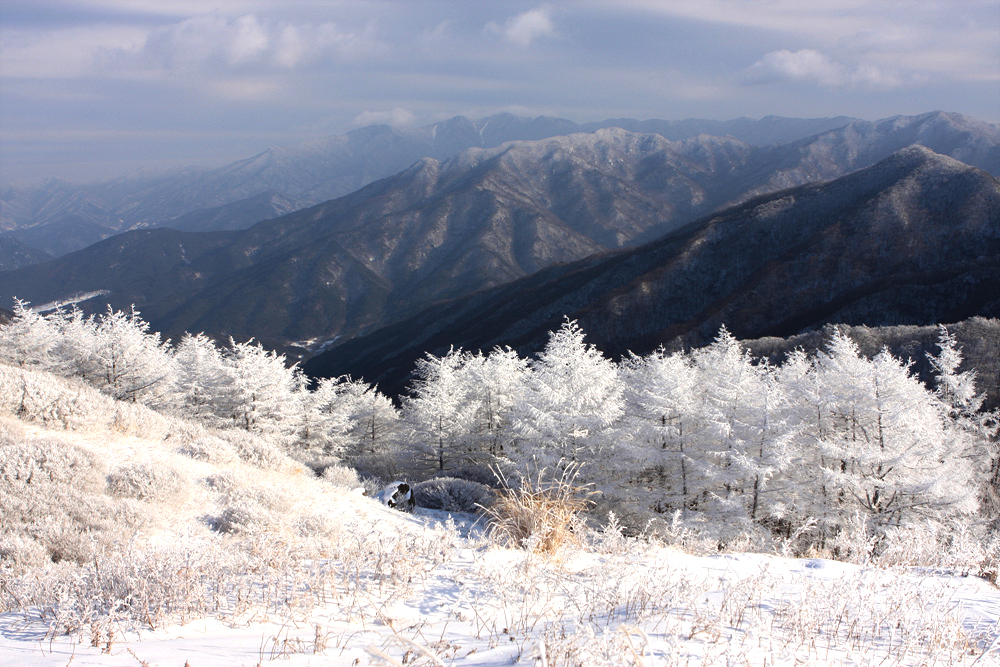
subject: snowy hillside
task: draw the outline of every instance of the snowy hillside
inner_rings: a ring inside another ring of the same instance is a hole
[[[91,390],[66,384],[92,415],[70,431],[20,421],[9,415],[2,419],[2,469],[8,484],[18,455],[44,446],[47,453],[35,470],[53,470],[58,460],[75,461],[60,483],[81,505],[60,508],[61,492],[45,498],[52,515],[83,513],[99,504],[139,519],[131,527],[98,525],[101,517],[89,516],[90,553],[83,559],[27,568],[5,566],[0,572],[0,664],[9,665],[334,665],[727,665],[731,664],[900,665],[986,665],[999,656],[1000,591],[982,579],[954,570],[852,565],[819,558],[794,559],[762,554],[693,555],[659,542],[625,538],[613,529],[591,534],[551,555],[496,544],[466,514],[451,522],[446,515],[425,510],[413,517],[381,506],[331,482],[309,477],[302,467],[278,456],[261,468],[262,457],[195,426],[104,399]],[[5,403],[19,371],[4,368]],[[24,546],[5,534],[5,555]],[[677,544],[693,549],[705,547],[674,534]],[[74,519],[55,529],[68,539]],[[27,485],[45,491],[38,473]],[[131,471],[133,483],[124,483],[122,471]]]
[[[703,518],[685,522],[680,511],[636,534],[625,530],[613,514],[584,516],[594,492],[574,464],[555,480],[541,472],[495,491],[467,479],[434,478],[414,486],[425,508],[436,491],[472,512],[471,497],[487,507],[485,516],[420,508],[408,515],[360,495],[361,479],[315,442],[353,435],[346,421],[361,414],[361,438],[387,438],[382,421],[396,409],[375,391],[351,383],[339,393],[290,388],[276,404],[264,401],[275,377],[295,378],[279,358],[247,343],[223,352],[197,336],[169,349],[133,313],[89,320],[67,315],[42,319],[20,307],[0,335],[0,498],[0,665],[510,665],[991,665],[1000,659],[1000,592],[996,587],[998,543],[987,539],[983,517],[968,513],[969,495],[955,495],[969,480],[878,477],[876,497],[897,483],[892,501],[846,497],[864,488],[830,476],[823,488],[844,497],[824,507],[818,495],[795,511],[820,512],[812,517],[778,516],[776,500],[799,474],[768,462],[711,451],[697,469],[662,465],[660,473],[688,471],[707,491],[684,500],[684,512]],[[609,381],[622,372],[584,345],[576,325],[566,324],[530,371],[535,436],[524,430],[520,447],[588,443],[580,405],[574,418],[554,385],[547,405],[536,392],[564,365],[603,373]],[[815,362],[796,358],[800,372],[815,364],[815,382],[864,375],[881,364],[880,436],[885,447],[901,442],[892,420],[919,427],[919,441],[938,439],[929,413],[922,424],[908,421],[914,412],[888,398],[908,386],[909,403],[928,400],[892,358],[861,359],[842,337]],[[705,356],[633,358],[630,378],[644,376],[642,402],[679,399],[654,381],[658,371],[712,369],[720,386],[706,394],[716,405],[737,374],[765,382],[730,337],[721,337]],[[940,399],[953,407],[941,446],[956,447],[975,434],[974,415],[957,407],[975,400],[969,375],[956,371],[961,355],[942,334]],[[420,423],[451,372],[479,369],[475,358],[459,354],[425,360],[417,398],[393,424],[398,435]],[[771,448],[789,442],[788,422],[763,408],[776,427],[751,434],[748,406],[723,410],[730,420],[732,453],[743,437]],[[744,488],[732,471],[770,465],[766,485]],[[827,385],[827,395],[862,406],[855,387]],[[527,363],[499,350],[487,362],[528,370]],[[779,492],[739,519],[741,503],[776,488]],[[856,438],[849,468],[875,465]],[[920,463],[915,441],[894,465]],[[722,497],[720,475],[729,466],[732,497]],[[871,426],[863,413],[853,412],[855,434]],[[338,411],[341,404],[368,405],[353,416]],[[591,391],[601,391],[597,375],[581,374]],[[714,422],[701,415],[705,444]],[[567,435],[551,420],[560,409]],[[291,410],[296,402],[318,410]],[[839,552],[853,562],[831,560]]]

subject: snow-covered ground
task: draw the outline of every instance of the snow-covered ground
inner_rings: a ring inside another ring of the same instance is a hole
[[[338,586],[353,575],[339,571],[337,561],[302,560],[297,566],[312,573],[298,580],[302,602],[279,611],[262,599],[241,609],[230,599],[215,618],[195,618],[154,630],[82,629],[78,634],[51,637],[49,620],[15,611],[0,615],[0,665],[242,666],[263,665],[512,665],[999,665],[1000,591],[982,579],[927,572],[868,569],[824,559],[789,559],[763,554],[693,555],[612,536],[548,557],[492,545],[474,530],[464,538],[459,527],[441,525],[432,512],[413,518],[378,508],[368,499],[344,497],[344,503],[363,509],[372,531],[407,532],[421,539],[423,554],[398,554],[407,578],[354,580]],[[331,587],[320,594],[305,589],[321,580]]]
[[[0,374],[1,402],[0,445],[0,666],[81,666],[430,665],[660,666],[745,665],[961,665],[980,667],[1000,665],[1000,590],[982,578],[919,569],[864,567],[819,558],[795,559],[755,553],[696,555],[659,543],[626,538],[616,529],[578,535],[581,541],[546,555],[503,546],[488,537],[473,517],[421,510],[412,515],[390,509],[308,469],[245,433],[216,432],[127,403],[118,403],[71,382],[50,389],[72,398],[77,411],[49,424],[13,418],[30,376]]]

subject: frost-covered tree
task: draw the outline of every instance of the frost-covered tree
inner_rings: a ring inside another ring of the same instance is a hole
[[[294,440],[294,429],[289,425],[298,410],[296,403],[297,369],[288,367],[285,356],[264,349],[260,344],[252,341],[237,343],[230,338],[230,349],[225,358],[225,366],[228,376],[228,394],[222,402],[233,426],[252,432],[274,436],[285,441]]]
[[[693,444],[697,461],[704,469],[705,486],[701,490],[701,511],[717,514],[730,523],[748,520],[757,521],[771,514],[764,496],[771,497],[769,483],[789,465],[789,443],[780,411],[784,398],[770,366],[763,362],[755,364],[737,340],[723,327],[712,344],[691,354],[698,373],[698,386],[702,396],[699,408],[705,427]]]
[[[96,324],[93,317],[86,317],[76,306],[66,311],[58,310],[48,316],[60,333],[53,352],[55,361],[53,371],[67,377],[76,377],[92,383],[101,383],[101,369],[94,357],[94,351],[98,344],[97,339]]]
[[[41,370],[50,370],[53,366],[54,360],[53,356],[60,334],[55,324],[30,308],[27,302],[15,299],[13,310],[14,315],[11,321],[0,329],[0,360],[10,364],[22,367],[29,367]]]
[[[528,375],[528,361],[522,358],[509,348],[497,348],[487,355],[478,354],[468,356],[462,370],[462,380],[475,388],[470,398],[475,406],[472,446],[480,456],[491,457],[501,456],[511,437],[510,415],[512,408],[522,399]]]
[[[813,358],[800,349],[792,351],[781,366],[775,369],[775,376],[785,398],[781,412],[787,434],[790,438],[790,461],[786,473],[775,483],[777,492],[769,510],[775,527],[789,538],[793,532],[804,529],[807,525],[814,525],[821,543],[829,533],[836,530],[838,514],[831,511],[834,495],[826,470],[829,465],[829,452],[824,450],[824,444],[832,428],[832,414],[828,404],[833,398],[820,383]]]
[[[976,371],[959,372],[959,368],[962,364],[963,358],[957,342],[946,326],[941,325],[938,330],[938,353],[926,355],[934,372],[935,393],[954,415],[971,415],[977,413],[983,405],[983,397],[976,389]]]
[[[781,514],[781,495],[784,485],[783,475],[791,465],[794,452],[792,442],[794,435],[785,421],[784,411],[786,396],[773,368],[765,361],[751,365],[746,383],[748,393],[742,409],[738,414],[737,428],[733,429],[733,464],[743,498],[743,509],[751,521],[760,522]]]
[[[344,410],[349,425],[344,446],[344,459],[363,472],[385,477],[394,477],[408,469],[409,457],[400,447],[403,434],[402,423],[399,412],[388,397],[378,391],[378,387],[348,378],[340,378],[336,381],[335,388],[338,410]]]
[[[692,458],[691,443],[698,437],[703,426],[697,404],[699,399],[698,376],[689,355],[681,353],[666,353],[662,348],[645,357],[630,356],[623,360],[621,370],[625,389],[624,398],[626,417],[620,437],[634,439],[640,466],[638,479],[631,480],[647,498],[651,508],[659,512],[686,511],[693,509],[694,489],[704,487],[704,480],[698,476],[701,470],[700,461]]]
[[[174,350],[176,369],[174,388],[174,411],[216,427],[222,426],[230,420],[228,409],[230,373],[222,353],[213,341],[203,333],[195,334],[185,334],[177,344]]]
[[[939,327],[938,355],[928,354],[928,359],[934,372],[935,382],[935,392],[949,426],[948,436],[960,442],[952,446],[965,451],[981,485],[980,491],[985,507],[989,507],[994,516],[1000,507],[1000,450],[996,438],[1000,424],[1000,413],[983,411],[984,395],[979,392],[976,386],[976,374],[974,370],[958,371],[964,360],[963,355],[953,335],[943,325]]]
[[[154,403],[166,394],[170,388],[175,367],[171,355],[168,341],[161,341],[158,333],[151,332],[148,324],[133,307],[128,313],[112,310],[109,305],[107,312],[101,317],[94,320],[94,335],[89,338],[90,347],[89,356],[95,372],[90,378],[91,382],[116,399],[150,403]]]
[[[975,492],[970,483],[972,475],[960,441],[948,436],[948,426],[933,396],[911,373],[909,366],[884,350],[871,360],[864,358],[850,339],[836,332],[827,350],[818,355],[816,364],[819,382],[831,398],[826,407],[830,414],[829,427],[819,444],[825,453],[825,472],[833,492],[831,502],[840,512],[843,523],[858,509],[867,517],[877,534],[892,526],[905,526],[924,519],[941,519],[975,510]]]
[[[296,446],[312,449],[329,456],[341,456],[347,444],[351,425],[349,419],[350,406],[349,401],[343,399],[345,379],[341,378],[323,378],[311,392],[303,385],[305,378],[300,376],[297,391],[300,410],[296,425]]]
[[[428,354],[417,362],[415,370],[415,379],[411,387],[412,396],[404,400],[404,413],[411,430],[411,450],[430,459],[431,466],[440,472],[445,470],[447,458],[451,458],[469,446],[475,426],[476,405],[472,399],[477,389],[472,380],[462,372],[472,356],[455,349],[440,357]],[[454,461],[449,461],[449,466],[454,467]]]
[[[491,465],[494,458],[501,454],[510,437],[509,412],[523,392],[528,363],[510,349],[497,349],[488,355],[454,351],[443,357],[429,356],[417,363],[416,378],[412,388],[413,396],[404,402],[404,416],[412,430],[413,448],[426,453],[438,470],[468,465],[485,467]]]
[[[523,394],[511,412],[512,423],[518,434],[516,451],[511,452],[519,461],[526,462],[533,457],[543,466],[550,466],[562,461],[595,462],[611,459],[613,441],[608,430],[623,413],[622,386],[616,365],[607,359],[594,347],[584,342],[584,333],[574,320],[552,333],[546,346],[532,363]]]

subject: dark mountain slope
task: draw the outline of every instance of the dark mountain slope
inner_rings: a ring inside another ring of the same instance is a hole
[[[412,314],[433,302],[513,280],[554,263],[571,261],[674,227],[714,207],[713,191],[735,170],[743,168],[753,149],[740,141],[704,137],[674,144],[656,135],[639,135],[615,129],[531,142],[518,142],[487,150],[471,150],[444,162],[425,158],[391,179],[384,179],[343,198],[257,225],[250,230],[213,239],[211,256],[181,254],[182,237],[131,233],[106,241],[45,266],[0,275],[0,300],[16,295],[37,303],[63,299],[72,292],[110,291],[107,301],[119,309],[135,302],[155,325],[173,336],[188,330],[256,337],[277,344],[347,335]],[[172,258],[177,262],[170,286],[144,281],[123,272],[103,273],[110,257],[143,273],[145,252]],[[156,239],[173,246],[157,250]],[[165,303],[162,288],[172,296]],[[135,253],[127,261],[120,253]]]
[[[427,351],[442,353],[452,345],[474,350],[509,344],[525,353],[537,350],[565,315],[580,321],[590,340],[611,354],[649,351],[659,345],[698,345],[711,339],[723,323],[738,337],[786,336],[833,321],[854,324],[924,324],[1000,314],[1000,182],[983,172],[920,147],[906,149],[873,166],[825,184],[805,186],[758,199],[697,222],[646,245],[551,268],[508,285],[435,306],[416,317],[330,349],[307,363],[308,372],[322,376],[348,373],[399,390],[415,360]]]
[[[10,303],[14,296],[36,304],[72,300],[75,294],[113,290],[111,297],[97,297],[83,306],[86,312],[103,311],[107,302],[118,309],[127,309],[132,303],[143,309],[150,293],[157,295],[157,301],[163,309],[177,298],[177,294],[212,281],[218,273],[230,270],[216,252],[232,243],[234,235],[228,232],[190,233],[167,229],[137,231],[116,236],[77,252],[47,262],[0,274],[0,281],[5,293],[3,303]]]
[[[189,168],[161,174],[140,172],[105,183],[80,187],[56,181],[33,187],[4,187],[0,192],[0,230],[12,231],[18,239],[54,254],[64,254],[125,230],[166,226],[199,230],[242,229],[289,211],[291,206],[302,207],[338,197],[399,171],[427,156],[441,161],[471,147],[489,148],[514,140],[537,140],[605,127],[618,127],[642,133],[657,133],[670,140],[687,140],[702,134],[731,137],[754,146],[812,141],[806,137],[821,137],[823,145],[815,150],[803,148],[798,157],[782,151],[771,169],[780,168],[783,174],[770,183],[755,183],[764,192],[839,175],[868,164],[915,142],[1000,175],[997,127],[955,114],[934,113],[911,117],[897,117],[872,124],[847,118],[799,119],[768,117],[759,120],[707,121],[696,120],[672,121],[619,119],[581,126],[563,119],[541,117],[530,119],[503,114],[474,121],[461,117],[419,128],[368,127],[291,147],[269,149],[257,155],[215,169]],[[879,147],[858,152],[857,141]],[[268,192],[274,195],[260,210]]]
[[[43,262],[53,258],[48,253],[29,246],[13,238],[5,236],[0,236],[0,271],[7,271]]]

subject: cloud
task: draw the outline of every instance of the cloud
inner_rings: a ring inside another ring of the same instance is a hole
[[[541,37],[556,37],[557,35],[551,16],[551,9],[546,6],[541,6],[508,19],[502,27],[493,22],[488,23],[486,27],[487,31],[499,34],[507,41],[525,50],[532,42]]]
[[[415,114],[406,109],[398,107],[388,111],[365,111],[354,118],[352,124],[356,126],[383,125],[388,125],[392,127],[405,127],[412,126],[416,120]]]
[[[898,75],[883,71],[876,67],[863,64],[853,69],[833,60],[819,51],[808,49],[793,51],[783,49],[769,52],[743,72],[742,78],[745,83],[754,84],[793,83],[804,83],[829,88],[890,88],[900,85],[901,81]]]
[[[385,48],[369,35],[343,31],[333,22],[315,24],[278,22],[248,14],[233,18],[211,14],[196,16],[151,30],[139,46],[103,49],[97,61],[107,70],[148,70],[185,71],[209,69],[244,70],[251,68],[290,69],[323,61],[346,62],[381,53]]]
[[[99,31],[88,27],[76,27],[44,31],[17,29],[0,31],[0,60],[3,78],[64,78],[86,76],[93,70],[95,55],[109,49],[124,50],[133,50],[143,43],[146,34],[143,30],[128,26],[101,26]]]
[[[228,58],[230,63],[236,64],[253,60],[260,57],[268,48],[270,40],[269,36],[263,27],[252,14],[238,18],[234,23],[233,30],[229,40],[228,49]]]

